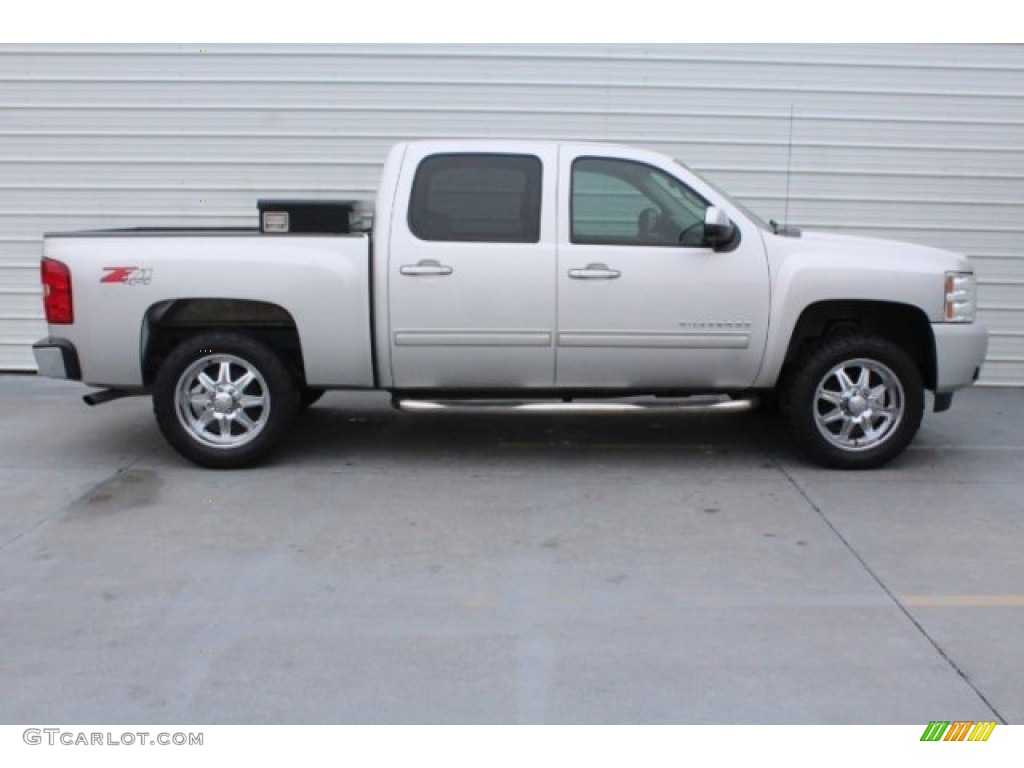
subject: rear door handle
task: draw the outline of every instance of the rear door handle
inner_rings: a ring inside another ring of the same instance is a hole
[[[453,267],[441,264],[437,261],[432,259],[421,260],[421,261],[414,265],[402,265],[400,268],[400,274],[410,276],[446,276],[453,273]]]
[[[621,275],[621,270],[612,269],[602,263],[589,264],[584,268],[570,269],[568,274],[571,279],[618,279]]]

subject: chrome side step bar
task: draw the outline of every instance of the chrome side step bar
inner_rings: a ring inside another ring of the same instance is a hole
[[[132,396],[140,393],[113,388],[108,388],[83,395],[82,398],[85,403],[90,406],[96,406],[114,400]]]
[[[416,413],[449,413],[458,414],[481,413],[516,414],[526,413],[545,414],[634,414],[642,412],[655,413],[739,413],[751,410],[759,403],[756,397],[734,399],[722,396],[714,398],[700,397],[665,399],[648,402],[612,401],[557,401],[553,400],[535,401],[489,400],[433,400],[395,399],[392,404],[399,410]]]

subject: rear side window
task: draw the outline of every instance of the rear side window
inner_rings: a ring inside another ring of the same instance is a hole
[[[540,222],[542,165],[538,157],[523,155],[481,154],[438,154],[424,159],[417,170],[412,189],[409,213],[409,226],[413,234],[421,240],[483,242],[536,243],[540,238]]]

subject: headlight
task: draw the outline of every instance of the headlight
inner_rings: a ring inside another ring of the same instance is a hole
[[[975,321],[976,311],[976,281],[973,273],[947,272],[945,279],[945,289],[944,318],[946,322],[963,323],[969,323]]]

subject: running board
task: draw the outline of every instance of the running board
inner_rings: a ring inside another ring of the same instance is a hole
[[[114,400],[132,396],[139,393],[113,388],[110,388],[86,394],[82,398],[85,403],[90,406],[96,406]]]
[[[693,397],[682,399],[662,400],[653,402],[551,401],[469,400],[431,400],[397,399],[393,400],[394,407],[405,412],[422,413],[432,413],[441,412],[458,414],[481,413],[516,414],[523,413],[556,414],[591,414],[595,415],[645,412],[654,413],[739,413],[749,411],[758,405],[757,397],[737,399],[723,397],[714,399]]]

